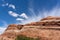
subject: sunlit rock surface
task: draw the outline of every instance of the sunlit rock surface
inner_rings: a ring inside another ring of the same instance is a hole
[[[44,18],[37,22],[33,22],[28,24],[22,25],[18,24],[20,25],[12,24],[8,26],[8,27],[2,35],[0,35],[0,40],[15,40],[16,36],[19,35],[23,35],[29,37],[36,38],[37,37],[41,39],[39,40],[60,40],[60,17],[53,17],[49,16],[49,17]]]

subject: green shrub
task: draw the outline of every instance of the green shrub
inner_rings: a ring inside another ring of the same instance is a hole
[[[39,40],[39,38],[32,38],[24,36],[18,36],[17,35],[16,40]]]

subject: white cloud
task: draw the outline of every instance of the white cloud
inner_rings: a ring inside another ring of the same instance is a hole
[[[14,9],[15,9],[15,5],[11,4],[9,4],[9,7],[13,8]]]
[[[19,21],[25,20],[21,18],[17,18],[16,20]]]
[[[14,17],[18,17],[19,14],[16,13],[12,11],[8,11],[9,15],[13,16]]]
[[[1,23],[4,25],[0,26],[0,34],[2,34],[5,30],[6,29],[8,24],[3,20],[0,20],[0,24]]]
[[[4,4],[2,4],[3,7],[6,6],[10,5],[7,3]]]
[[[21,22],[25,19],[23,18],[28,19],[27,15],[24,13],[23,13],[20,15],[12,11],[8,11],[9,15],[14,16],[12,17],[16,17],[16,21],[21,21]],[[18,19],[18,17],[19,17],[19,18]]]
[[[60,8],[59,7],[55,7],[49,11],[46,10],[41,12],[43,14],[42,18],[44,15],[44,17],[51,16],[60,16]]]
[[[34,16],[34,15],[37,15],[34,13],[36,11],[30,10],[31,15],[30,18],[28,18],[27,20],[22,21],[22,24],[30,23],[30,22],[36,22],[36,21],[40,21],[43,18],[48,16],[57,16],[58,17],[58,16],[60,17],[60,7],[57,6],[48,11],[49,10],[43,9],[41,12],[40,10],[37,12],[38,13],[37,16]],[[32,11],[33,11],[33,12]],[[32,13],[33,13],[33,14]],[[33,17],[32,16],[33,16]]]
[[[1,5],[4,6],[2,7],[8,6],[9,8],[16,9],[15,5],[7,3]]]
[[[28,16],[24,13],[23,13],[19,16],[27,19],[28,19]]]
[[[0,34],[2,34],[5,30],[7,28],[0,27]]]

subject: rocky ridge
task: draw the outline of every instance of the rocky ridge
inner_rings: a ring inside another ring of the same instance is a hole
[[[20,25],[12,24],[8,26],[8,27],[2,35],[0,35],[0,40],[15,40],[16,36],[19,35],[23,35],[29,37],[33,37],[34,38],[39,37],[40,39],[41,40],[60,40],[60,17],[53,17],[49,16],[49,17],[44,18],[37,22],[33,22],[28,24],[22,25],[18,24]]]

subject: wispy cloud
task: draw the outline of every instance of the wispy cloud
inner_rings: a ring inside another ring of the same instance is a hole
[[[15,12],[11,11],[8,11],[9,15],[14,16],[12,17],[16,17],[16,21],[20,21],[22,23],[27,20],[28,18],[29,17],[25,14],[27,13],[23,13],[19,14]],[[26,20],[25,20],[25,19],[26,19]]]
[[[2,4],[3,7],[8,6],[9,8],[16,9],[15,5],[7,3]]]
[[[60,16],[60,7],[58,7],[58,5],[49,10],[44,9],[42,11],[41,10],[37,9],[38,10],[38,12],[37,11],[35,11],[35,9],[33,9],[33,5],[32,5],[33,3],[29,3],[30,4],[30,7],[28,7],[29,12],[31,15],[30,17],[27,16],[26,13],[20,13],[21,14],[11,11],[8,12],[11,16],[13,16],[13,17],[17,17],[16,19],[17,21],[22,21],[23,24],[25,24],[25,23],[29,23],[29,22],[36,22],[36,21],[40,21],[43,18],[48,16]],[[15,9],[16,8],[15,5],[12,4],[8,4],[8,3],[4,4],[7,5],[12,8]],[[22,19],[25,18],[26,20]],[[20,18],[23,17],[23,18]],[[38,14],[36,15],[36,14]],[[18,17],[20,17],[18,18]],[[30,8],[31,7],[31,8]],[[16,10],[17,11],[17,10]]]
[[[25,13],[21,13],[21,15],[17,13],[12,11],[8,11],[9,15],[13,16],[14,17],[18,17],[18,16],[23,18],[28,19],[28,17]]]
[[[45,10],[39,13],[39,14],[43,14],[42,17],[53,16],[60,16],[60,7],[57,6],[55,7],[48,11],[49,10]],[[40,16],[42,15],[37,15]]]
[[[0,28],[0,34],[2,34],[6,29],[7,28],[1,27]]]
[[[21,18],[17,18],[16,20],[19,21],[25,20]]]
[[[46,10],[46,9],[43,9],[41,12],[40,10],[37,13],[33,9],[30,9],[30,13],[31,13],[31,15],[30,18],[28,18],[27,20],[22,21],[22,24],[30,23],[30,22],[36,22],[36,21],[40,21],[43,18],[48,16],[56,16],[57,17],[57,16],[60,16],[60,7],[58,6],[53,7],[51,10]],[[36,15],[37,14],[37,16]],[[35,13],[36,13],[36,14]],[[32,17],[33,16],[33,17]]]
[[[27,19],[28,19],[28,16],[24,13],[23,13],[19,16]]]
[[[8,11],[9,15],[13,16],[14,17],[18,17],[20,15],[18,14],[17,13],[12,11]]]
[[[11,4],[9,4],[9,7],[13,8],[14,9],[15,9],[15,5]]]
[[[8,24],[3,20],[0,20],[0,23],[4,24],[2,25],[4,26],[0,26],[0,34],[2,34],[5,30],[6,29]]]
[[[4,4],[2,4],[3,7],[6,6],[10,5],[7,3]]]

